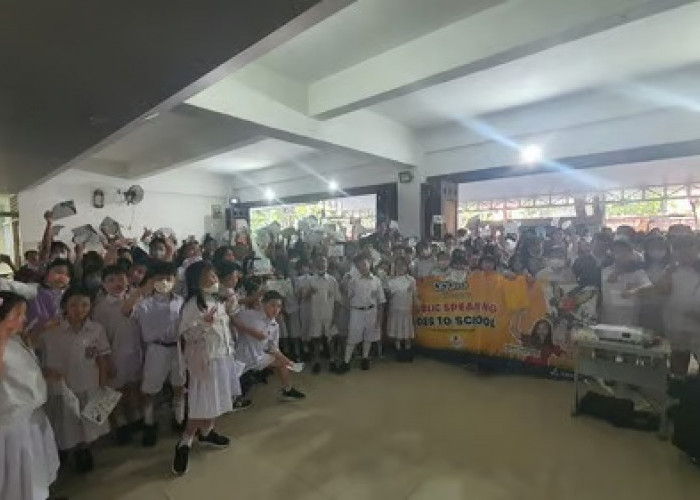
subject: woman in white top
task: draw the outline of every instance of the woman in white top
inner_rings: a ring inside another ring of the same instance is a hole
[[[415,336],[414,332],[413,311],[418,302],[416,280],[408,274],[408,261],[404,258],[397,258],[394,263],[395,267],[395,276],[390,279],[387,286],[389,307],[387,332],[389,337],[394,339],[397,352],[397,361],[402,362],[409,362],[413,360],[410,354],[411,341]]]
[[[215,418],[232,411],[231,370],[231,358],[233,354],[229,317],[225,304],[218,300],[219,280],[212,264],[202,261],[189,266],[186,272],[186,281],[188,286],[187,300],[182,310],[179,332],[184,343],[184,356],[186,368],[189,374],[188,401],[189,412],[184,433],[177,444],[172,469],[174,474],[183,475],[188,471],[189,454],[194,438],[198,433],[198,443],[216,448],[227,448],[231,439],[214,432]]]
[[[23,329],[26,321],[27,302],[24,298],[9,292],[0,292],[0,498],[16,500],[44,500],[49,497],[49,486],[56,478],[59,462],[53,431],[42,408],[47,398],[46,385],[39,365],[31,350],[26,346],[18,333]]]

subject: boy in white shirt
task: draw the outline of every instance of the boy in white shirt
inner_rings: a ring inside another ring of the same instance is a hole
[[[279,326],[277,321],[282,309],[282,295],[275,291],[268,291],[262,296],[262,309],[250,308],[243,310],[232,319],[239,333],[238,341],[236,347],[236,359],[244,363],[246,371],[251,370],[261,371],[269,367],[274,369],[280,378],[282,385],[280,397],[283,401],[292,401],[304,399],[305,395],[292,386],[291,377],[291,368],[294,364],[279,349]]]
[[[625,237],[617,237],[612,248],[614,261],[613,265],[603,269],[601,276],[601,292],[602,300],[601,323],[616,325],[637,326],[639,322],[639,301],[637,295],[646,289],[653,286],[642,266],[637,260],[631,243]]]
[[[335,303],[341,301],[340,288],[334,277],[327,273],[328,263],[326,257],[320,256],[314,261],[315,273],[307,278],[304,283],[303,292],[304,297],[309,301],[309,328],[308,332],[312,348],[313,362],[312,373],[317,374],[321,372],[320,357],[321,339],[325,337],[328,343],[332,359],[337,351],[334,341],[338,331],[334,323],[334,311]]]
[[[386,300],[381,280],[372,274],[370,270],[370,263],[366,256],[361,255],[355,258],[355,265],[357,269],[357,275],[348,274],[346,287],[350,304],[350,320],[344,362],[338,370],[339,375],[349,371],[349,364],[356,345],[362,342],[362,362],[361,367],[364,371],[369,369],[369,354],[372,343],[380,340],[380,331],[378,327],[381,318],[379,308]]]

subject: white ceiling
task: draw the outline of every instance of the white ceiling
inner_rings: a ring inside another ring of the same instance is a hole
[[[687,65],[700,61],[700,30],[698,24],[700,17],[700,2],[637,21],[572,42],[481,72],[460,78],[373,106],[374,111],[414,128],[426,128],[445,123],[543,100],[582,89],[626,83],[647,74]]]
[[[330,18],[306,31],[257,61],[272,70],[302,82],[311,82],[332,74],[442,27],[504,2],[504,0],[358,0]]]
[[[574,170],[563,173],[553,173],[507,178],[460,184],[459,189],[460,200],[470,200],[474,201],[551,194],[588,193],[621,188],[636,188],[669,184],[682,184],[690,182],[700,182],[700,156],[689,157],[658,161],[624,164],[590,169]]]
[[[206,170],[212,173],[227,174],[246,171],[257,170],[296,160],[316,152],[313,148],[271,138],[266,138],[252,144],[247,145],[188,164],[185,168]]]

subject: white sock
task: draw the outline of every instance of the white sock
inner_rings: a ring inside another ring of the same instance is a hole
[[[180,439],[178,443],[178,447],[185,446],[191,447],[193,442],[194,436],[185,434],[183,434]]]
[[[185,400],[183,396],[175,396],[173,399],[173,408],[175,419],[179,425],[184,421],[185,415]]]
[[[209,435],[212,430],[213,432],[214,426],[213,422],[212,424],[205,429],[201,432],[202,437],[205,437]]]
[[[395,346],[396,350],[401,350],[402,346],[401,345],[401,341],[399,340],[395,340]]]
[[[154,423],[154,410],[153,401],[149,400],[144,406],[144,423],[147,425],[153,425]]]
[[[344,360],[346,364],[350,362],[355,346],[354,344],[350,344],[348,343],[345,348],[345,356]]]
[[[362,355],[363,359],[368,359],[369,357],[369,353],[371,348],[372,342],[370,341],[363,341],[362,348]]]

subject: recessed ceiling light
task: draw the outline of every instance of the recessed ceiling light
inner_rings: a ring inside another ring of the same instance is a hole
[[[265,198],[269,201],[271,201],[275,199],[275,194],[273,190],[269,188],[266,188],[264,194],[265,194]]]
[[[339,186],[338,182],[334,180],[331,180],[328,185],[328,187],[330,191],[334,191],[338,190]]]
[[[542,148],[538,145],[534,144],[530,144],[522,148],[520,152],[521,159],[522,163],[528,164],[530,165],[538,163],[543,159],[543,152]]]

